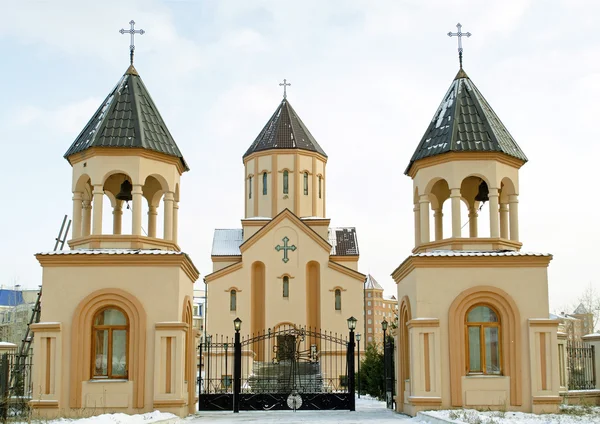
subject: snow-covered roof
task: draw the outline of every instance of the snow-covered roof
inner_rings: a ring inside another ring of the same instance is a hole
[[[348,256],[359,255],[358,243],[355,227],[330,227],[328,235],[328,241],[332,246],[331,255]]]
[[[573,314],[587,314],[589,313],[587,309],[583,304],[584,303],[580,303],[578,307],[574,310]]]
[[[365,289],[368,290],[374,290],[372,289],[379,290],[384,290],[382,286],[371,276],[373,275],[368,274],[365,283]]]
[[[101,254],[120,255],[187,255],[183,252],[179,251],[171,251],[155,249],[76,249],[74,250],[62,250],[43,252],[36,253],[39,255],[49,256],[54,255],[97,255]]]
[[[450,250],[433,250],[435,251],[424,252],[412,254],[412,257],[442,257],[446,256],[449,257],[474,257],[478,256],[489,257],[524,256],[529,256],[548,257],[552,255],[548,253],[527,252],[517,251],[472,251]]]
[[[239,248],[243,241],[243,229],[215,229],[213,240],[211,255],[214,256],[236,256],[241,254]]]

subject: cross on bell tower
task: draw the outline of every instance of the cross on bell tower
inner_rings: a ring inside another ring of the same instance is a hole
[[[457,28],[457,33],[449,32],[448,35],[450,37],[456,36],[458,39],[458,45],[459,59],[460,67],[462,70],[462,54],[463,50],[462,45],[462,40],[461,40],[463,36],[470,37],[472,34],[469,32],[464,33],[461,31],[462,25],[458,22],[456,26]]]
[[[286,99],[287,97],[286,87],[289,86],[291,86],[291,83],[287,83],[287,80],[285,79],[284,78],[283,83],[279,83],[279,86],[283,86],[284,90],[284,93],[283,98]]]
[[[135,50],[134,38],[135,34],[139,34],[142,35],[146,32],[142,29],[136,30],[134,28],[135,22],[136,21],[132,20],[128,23],[130,24],[130,29],[128,30],[122,29],[119,31],[122,35],[127,33],[131,35],[130,42],[130,64],[133,65],[134,50]]]

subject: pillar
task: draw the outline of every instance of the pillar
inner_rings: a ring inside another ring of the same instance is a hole
[[[164,197],[164,240],[173,240],[173,211],[174,197],[172,192],[165,192]],[[255,203],[258,199],[258,195],[256,200],[255,198]]]
[[[478,236],[478,212],[476,208],[472,206],[469,210],[469,237],[472,238],[477,238]]]
[[[441,208],[434,210],[435,235],[435,240],[442,240],[443,238],[443,213]]]
[[[158,215],[157,211],[157,207],[152,205],[149,205],[148,216],[148,236],[151,237],[155,238],[156,237],[156,233],[157,215]]]
[[[82,220],[82,236],[86,236],[90,235],[91,227],[91,210],[92,212],[91,201],[88,199],[83,199],[82,202],[83,213]]]
[[[132,235],[141,235],[142,231],[142,185],[138,184],[133,184],[132,191]]]
[[[500,237],[505,239],[509,239],[509,209],[507,203],[500,203],[499,207],[500,219]]]
[[[461,197],[460,188],[452,188],[450,191],[451,204],[452,208],[452,238],[461,238],[461,207],[460,203],[461,201]]]
[[[175,201],[173,205],[173,228],[172,239],[174,243],[178,243],[178,220],[179,202]],[[276,198],[274,195],[273,199],[276,200]]]
[[[509,195],[509,205],[510,227],[510,240],[515,241],[519,241],[519,236],[518,213],[518,195]]]
[[[500,236],[499,229],[499,194],[497,188],[489,188],[489,195],[488,193],[489,201],[490,225],[490,238],[497,238]]]
[[[113,209],[113,234],[118,235],[122,234],[122,213],[123,215],[122,208],[123,202],[119,200],[115,200],[115,205]]]
[[[420,229],[421,243],[428,243],[430,240],[429,214],[429,199],[428,195],[421,195],[419,198],[420,220]]]
[[[102,235],[102,220],[103,198],[104,194],[103,185],[99,184],[95,184],[93,187],[93,209],[92,207],[93,216],[92,233],[95,235]]]
[[[73,228],[72,235],[74,239],[81,237],[82,231],[82,216],[83,212],[82,205],[82,192],[74,192],[72,200],[73,200],[73,209],[72,213],[73,221]]]
[[[415,247],[419,246],[421,242],[420,229],[420,209],[419,204],[418,202],[414,204],[413,213],[414,211],[414,227],[415,243]]]

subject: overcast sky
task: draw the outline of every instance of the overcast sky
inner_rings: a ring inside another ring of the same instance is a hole
[[[549,291],[552,311],[574,302],[588,283],[598,284],[598,173],[600,97],[600,2],[592,0],[486,1],[315,0],[163,1],[58,1],[0,0],[0,88],[0,136],[4,192],[1,204],[0,284],[34,287],[41,284],[41,269],[33,253],[51,249],[63,215],[71,213],[71,167],[62,155],[127,68],[129,37],[118,33],[133,18],[147,33],[137,38],[135,64],[192,171],[183,175],[180,211],[180,247],[190,255],[203,276],[211,272],[210,252],[214,228],[237,228],[243,215],[243,155],[282,99],[278,83],[285,78],[292,83],[287,98],[328,155],[327,211],[333,226],[356,226],[360,245],[359,271],[372,274],[391,294],[396,288],[390,275],[413,248],[412,181],[402,173],[458,69],[456,41],[445,35],[459,22],[474,35],[464,41],[464,68],[531,161],[520,170],[520,235],[526,251],[551,252],[554,256],[549,269]]]

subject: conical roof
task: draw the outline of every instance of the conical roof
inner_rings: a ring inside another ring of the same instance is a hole
[[[150,150],[179,158],[185,170],[190,170],[143,82],[134,67],[130,66],[126,72],[95,113],[64,155],[65,158],[93,147],[130,148],[141,148]]]
[[[412,157],[405,173],[408,173],[415,161],[449,152],[500,152],[526,162],[527,158],[489,104],[461,67],[433,117],[429,126]]]
[[[365,289],[368,290],[384,290],[382,286],[373,278],[371,274],[368,274],[365,283]]]
[[[284,98],[274,113],[258,136],[243,156],[244,158],[255,152],[273,149],[298,149],[312,151],[316,152],[326,157],[327,155],[309,131],[290,104],[286,97]]]

